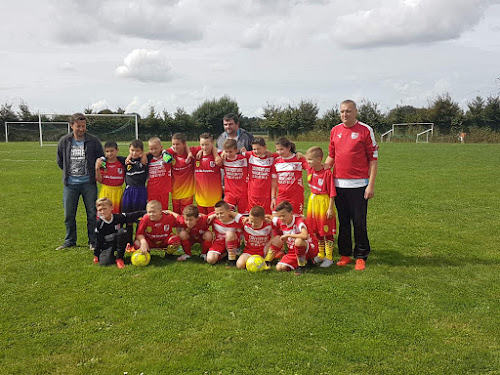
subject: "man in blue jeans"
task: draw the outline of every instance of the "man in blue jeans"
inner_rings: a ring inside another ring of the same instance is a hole
[[[93,251],[96,241],[95,227],[96,225],[96,208],[95,203],[97,199],[97,187],[95,177],[95,163],[97,159],[104,155],[102,144],[98,138],[87,133],[86,124],[87,120],[84,114],[80,113],[74,113],[70,119],[70,125],[73,132],[61,138],[58,145],[57,156],[57,161],[59,166],[63,172],[63,181],[64,185],[63,198],[66,232],[64,243],[55,250],[59,250],[75,246],[77,242],[76,216],[79,199],[82,195],[87,215],[87,222],[88,240],[89,248]]]

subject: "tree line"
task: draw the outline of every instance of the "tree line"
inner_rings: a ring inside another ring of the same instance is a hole
[[[320,116],[318,105],[311,100],[303,100],[296,104],[283,105],[265,104],[262,117],[248,117],[242,115],[237,102],[227,95],[217,99],[204,100],[191,114],[181,107],[172,113],[165,110],[159,111],[152,105],[147,115],[139,118],[140,139],[147,139],[152,136],[167,138],[177,132],[186,133],[190,139],[194,139],[202,132],[208,131],[216,136],[223,131],[222,118],[226,113],[237,113],[240,117],[241,127],[252,132],[267,131],[271,138],[287,135],[295,139],[305,134],[325,134],[340,121],[339,105],[335,105]],[[408,105],[401,105],[384,112],[378,103],[365,99],[358,102],[358,119],[372,126],[377,134],[383,133],[396,123],[416,123],[431,122],[435,124],[435,131],[442,135],[454,135],[460,132],[476,131],[480,129],[495,133],[500,131],[500,96],[491,96],[483,98],[479,96],[468,102],[465,111],[453,100],[449,94],[445,93],[430,101],[427,107],[416,107]],[[13,104],[3,103],[0,108],[0,121],[38,121],[38,115],[31,111],[27,103],[21,102],[17,111],[13,109]],[[94,125],[104,128],[114,126],[124,121],[123,118],[100,118]],[[93,112],[91,108],[85,108],[84,113],[117,114],[125,113],[124,108],[110,109]],[[52,121],[67,121],[67,117],[51,118]]]

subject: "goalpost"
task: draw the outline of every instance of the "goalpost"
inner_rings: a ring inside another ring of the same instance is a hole
[[[429,135],[433,135],[434,123],[400,123],[398,124],[392,124],[392,128],[386,132],[381,135],[381,142],[383,142],[386,136],[386,142],[391,142],[393,137],[397,140],[398,136],[396,132],[397,127],[401,127],[406,126],[407,128],[407,133],[406,137],[411,138],[415,137],[416,143],[429,143]],[[425,134],[425,141],[420,139]],[[423,127],[427,127],[427,129],[420,131]],[[410,134],[408,134],[408,130],[410,129]],[[411,133],[412,129],[415,133]],[[416,127],[416,129],[412,128]]]
[[[39,140],[41,147],[43,144],[43,136],[47,140],[58,141],[61,136],[70,133],[70,123],[66,121],[11,121],[7,121],[5,124],[5,140],[7,144],[9,141],[9,134],[10,136],[10,141],[28,141]]]
[[[114,141],[128,141],[139,138],[138,121],[138,114],[133,113],[115,114],[84,114],[87,118],[87,129],[94,135],[100,138],[101,141],[113,140]],[[43,146],[42,139],[42,118],[51,118],[70,117],[72,114],[48,113],[39,113],[40,146]],[[123,124],[119,118],[124,118],[128,120]],[[99,117],[102,121],[98,121]]]

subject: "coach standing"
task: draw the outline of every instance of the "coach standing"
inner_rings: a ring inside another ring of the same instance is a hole
[[[224,116],[223,121],[224,131],[217,139],[216,145],[219,150],[223,150],[223,144],[226,139],[235,139],[237,143],[238,152],[243,148],[248,151],[252,151],[252,142],[254,138],[252,134],[248,132],[244,129],[240,127],[239,119],[237,115],[233,113],[229,113]]]
[[[79,199],[82,195],[87,215],[87,227],[89,248],[93,250],[96,240],[95,228],[96,224],[96,208],[95,203],[97,199],[97,187],[95,177],[95,160],[104,155],[102,144],[98,138],[87,133],[86,124],[87,120],[84,114],[80,113],[74,113],[70,119],[70,125],[73,132],[61,138],[58,145],[57,160],[59,166],[63,172],[63,181],[64,185],[63,198],[66,232],[65,241],[57,250],[75,246],[77,242],[76,216]]]
[[[373,129],[369,126],[357,120],[357,110],[356,103],[351,100],[344,100],[340,106],[340,112],[342,123],[332,128],[330,137],[329,154],[325,162],[326,168],[334,166],[334,177],[337,195],[335,199],[339,220],[338,246],[341,257],[337,265],[345,266],[351,262],[351,255],[356,259],[355,270],[364,270],[366,260],[370,252],[370,246],[367,231],[367,208],[368,200],[374,196],[374,188],[377,170],[378,147],[375,140]],[[351,221],[353,225],[355,244],[353,250],[351,234]]]

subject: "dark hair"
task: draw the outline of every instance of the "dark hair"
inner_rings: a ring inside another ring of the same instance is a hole
[[[293,208],[290,202],[286,201],[283,201],[275,207],[275,211],[279,211],[284,210],[288,212],[293,212]]]
[[[237,141],[234,139],[226,139],[223,144],[223,149],[238,149],[237,145]]]
[[[255,137],[251,143],[252,145],[257,144],[263,147],[266,147],[266,143],[264,138],[262,137]]]
[[[214,139],[212,135],[206,132],[201,134],[200,134],[199,138],[202,139],[209,139],[211,141],[215,140]]]
[[[224,114],[223,120],[234,120],[235,124],[239,124],[239,116],[237,114],[233,113],[229,113],[225,115]]]
[[[274,143],[277,145],[279,145],[286,148],[289,148],[292,153],[294,153],[296,152],[295,147],[295,143],[291,142],[291,141],[284,137],[280,138]]]
[[[118,149],[118,146],[116,142],[114,141],[109,141],[105,143],[104,148],[113,148]]]
[[[188,217],[193,217],[198,218],[199,214],[199,210],[198,207],[192,204],[188,205],[183,209],[183,215],[187,216]]]
[[[142,150],[144,150],[143,142],[141,140],[135,139],[137,140],[133,140],[130,144],[129,147],[140,148]]]
[[[252,208],[249,213],[250,215],[255,217],[264,218],[265,216],[265,211],[263,207],[257,205],[253,207]]]
[[[87,121],[85,114],[81,113],[74,113],[74,114],[70,116],[69,120],[70,124],[73,124],[77,122],[78,121]]]
[[[182,133],[176,133],[172,135],[172,140],[175,139],[181,141],[182,143],[186,143],[187,139],[186,135]]]
[[[231,209],[230,208],[228,203],[222,200],[219,201],[215,204],[214,208],[223,208],[227,210]]]

